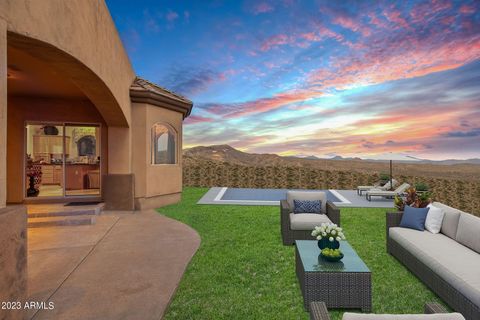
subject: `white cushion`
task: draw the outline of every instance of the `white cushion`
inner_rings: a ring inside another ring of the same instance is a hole
[[[402,314],[398,315],[388,314],[363,314],[346,312],[343,316],[342,320],[466,320],[460,313],[454,313],[432,314]]]
[[[298,214],[290,213],[290,230],[314,230],[315,226],[319,226],[323,223],[331,223],[331,221],[326,214],[304,213],[300,213]]]
[[[322,213],[326,213],[326,209],[327,197],[325,192],[315,191],[287,191],[286,198],[287,202],[293,212],[294,204],[293,200],[320,200],[321,202],[321,209]]]
[[[429,209],[426,219],[425,224],[425,229],[429,231],[430,232],[435,234],[440,232],[444,215],[445,214],[442,209],[436,207],[430,204],[427,206]]]

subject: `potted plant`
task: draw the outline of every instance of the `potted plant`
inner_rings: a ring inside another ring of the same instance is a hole
[[[429,192],[430,188],[429,187],[426,183],[420,182],[415,184],[415,187],[417,194],[422,194],[424,193]]]
[[[325,248],[338,249],[340,245],[339,241],[346,239],[342,228],[337,226],[336,224],[330,223],[323,223],[319,226],[316,226],[312,232],[311,235],[318,240],[318,245],[321,250]]]
[[[418,208],[423,208],[427,206],[432,202],[431,196],[430,192],[426,191],[424,192],[418,193],[415,187],[411,187],[405,191],[405,197],[395,196],[394,200],[394,204],[396,208],[400,211],[404,210],[405,205]]]
[[[379,176],[380,181],[382,185],[385,185],[389,180],[390,182],[390,175],[387,173],[380,173]]]

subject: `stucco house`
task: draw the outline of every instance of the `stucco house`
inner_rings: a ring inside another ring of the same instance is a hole
[[[25,238],[25,203],[103,201],[106,209],[123,210],[152,208],[180,201],[182,189],[182,122],[191,112],[193,102],[136,76],[106,5],[103,0],[59,0],[37,1],[27,0],[5,1],[0,2],[0,236],[2,261],[20,261],[22,248],[17,248],[11,243]],[[21,288],[21,278],[18,284],[9,286]],[[16,296],[15,292],[9,292],[10,297]]]
[[[34,203],[44,201],[62,201],[103,200],[110,209],[139,209],[157,207],[178,201],[181,195],[182,179],[181,174],[182,122],[190,113],[193,103],[187,99],[140,78],[136,77],[104,1],[20,1],[0,1],[1,130],[0,152],[1,156],[0,205],[19,203]]]

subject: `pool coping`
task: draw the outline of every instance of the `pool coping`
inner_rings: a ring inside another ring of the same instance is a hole
[[[259,206],[275,206],[279,205],[279,201],[273,201],[265,200],[267,201],[243,200],[222,200],[221,198],[229,187],[211,187],[197,203],[197,204],[214,205],[236,205]],[[383,208],[393,208],[393,203],[391,200],[387,201],[379,199],[374,201],[367,201],[357,195],[355,190],[341,190],[327,189],[338,199],[343,200],[340,202],[334,202],[335,205],[339,207],[360,207]]]

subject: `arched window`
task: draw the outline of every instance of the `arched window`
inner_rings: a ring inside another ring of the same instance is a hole
[[[174,128],[168,124],[157,123],[152,126],[152,164],[177,164],[177,134]]]

